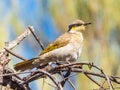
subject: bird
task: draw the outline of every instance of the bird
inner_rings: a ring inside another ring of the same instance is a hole
[[[17,71],[23,71],[27,70],[32,69],[41,65],[43,65],[54,62],[70,62],[68,63],[75,62],[80,56],[82,51],[83,43],[83,31],[85,31],[86,26],[90,25],[92,23],[88,22],[85,22],[79,19],[76,20],[72,22],[72,23],[68,25],[68,31],[67,31],[56,39],[55,41],[50,44],[42,51],[38,57],[18,63],[14,65],[14,69]]]

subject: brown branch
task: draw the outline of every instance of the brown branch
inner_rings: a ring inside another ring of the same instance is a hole
[[[4,49],[0,51],[0,85],[3,85],[8,87],[5,89],[9,89],[11,87],[14,89],[16,89],[17,86],[17,90],[30,90],[29,86],[27,85],[31,82],[38,79],[39,78],[44,78],[45,76],[50,78],[54,84],[57,89],[58,90],[62,90],[67,80],[75,90],[75,88],[74,86],[69,79],[71,76],[70,74],[73,72],[81,74],[79,73],[81,73],[85,75],[92,81],[103,89],[107,89],[97,81],[92,78],[93,76],[102,78],[108,82],[109,88],[109,89],[114,90],[112,83],[120,84],[120,77],[116,76],[109,76],[104,73],[102,69],[101,69],[97,66],[92,63],[77,63],[77,62],[66,64],[58,65],[56,64],[53,68],[52,65],[47,69],[43,69],[41,66],[41,69],[37,68],[37,69],[33,71],[23,72],[19,72],[15,73],[14,71],[7,70],[9,69],[4,67],[10,62],[8,61],[12,59],[9,58],[9,53],[23,60],[27,60],[26,59],[22,57],[11,51],[11,49],[12,49],[17,45],[25,38],[31,33],[32,33],[36,40],[39,44],[42,49],[44,49],[43,45],[39,39],[38,38],[34,31],[34,28],[31,26],[29,26],[24,33],[11,42],[6,44],[7,45]],[[61,80],[56,80],[56,78],[52,75],[59,74],[61,73],[59,72],[65,72],[63,71],[68,72],[64,75],[61,74],[62,77],[63,75],[63,79]],[[30,74],[24,77],[25,78],[21,78],[17,75],[19,74],[22,74],[28,73]],[[88,66],[89,70],[82,68],[80,68],[84,66]],[[91,70],[92,68],[96,69],[98,72],[97,73]],[[43,67],[45,68],[48,66],[46,65]]]
[[[6,70],[4,69],[7,64],[8,64],[11,59],[9,57],[8,52],[4,49],[3,48],[0,52],[0,74],[1,76],[4,75],[5,72],[4,71]],[[12,42],[6,43],[6,47],[5,48],[9,50],[13,49],[15,46],[16,46],[25,38],[31,33],[29,29],[27,28],[24,33],[19,36],[14,40]],[[9,80],[5,77],[0,77],[0,82],[3,86],[4,84],[9,85],[6,83],[13,83],[13,85],[16,84],[14,85],[18,85],[18,83],[14,84],[16,83],[12,80],[14,78],[9,78]],[[0,85],[0,87],[1,87],[1,86]]]
[[[55,80],[55,77],[54,77],[49,73],[43,70],[39,69],[39,72],[42,73],[43,73],[51,79],[58,88],[58,90],[63,90],[62,86],[59,84],[60,83]]]
[[[101,89],[105,90],[103,86],[101,85],[91,77],[89,75],[85,74],[89,79],[99,86],[101,87],[99,88],[103,88]]]
[[[56,88],[56,86],[51,84],[46,81],[44,82],[46,83],[50,86]],[[41,89],[43,90],[43,88]]]
[[[0,83],[0,85],[2,85],[2,86],[9,86],[10,88],[14,89],[14,90],[17,89],[17,90],[22,90],[23,89],[23,90],[30,90],[30,89],[27,89],[27,88],[30,88],[28,86],[24,86],[19,83],[22,83],[23,82],[22,79],[19,76],[17,76],[17,73],[15,74],[14,71],[8,68],[5,68],[4,72],[5,74],[1,75],[0,77],[3,77],[3,82],[2,83]],[[26,88],[26,89],[25,89]]]
[[[35,29],[31,26],[28,27],[31,32],[40,46],[42,49],[43,51],[44,49],[44,45],[43,44],[35,33],[34,30]]]
[[[67,79],[63,79],[61,82],[62,87],[64,87],[65,83],[68,79],[67,77],[69,77],[71,73],[70,68],[69,69],[64,76],[63,74],[62,76],[62,73],[60,73],[63,78],[65,78]]]
[[[7,47],[5,47],[6,49],[11,50],[12,49],[17,45],[25,38],[31,33],[28,28],[27,28],[24,33],[19,36],[14,40],[7,45]],[[6,58],[7,53],[5,49],[4,49],[0,51],[0,67],[3,67],[1,65],[5,63],[7,61],[3,58]]]
[[[17,45],[30,34],[31,34],[30,30],[28,28],[24,31],[26,32],[24,32],[14,40],[11,42],[9,44],[6,48],[10,50],[12,49]],[[5,49],[1,50],[0,55],[1,58],[2,54],[6,51],[4,50]],[[31,27],[32,27],[32,26],[31,25]]]
[[[72,86],[74,90],[76,90],[75,86],[74,85],[74,84],[68,79],[74,75],[70,75],[70,74],[71,73],[67,74],[69,71],[65,74],[68,75],[66,77],[62,75],[61,71],[60,74],[61,75],[63,80],[61,81],[61,85],[62,85],[63,87],[66,82],[67,80],[68,82],[71,86]],[[64,82],[63,85],[62,84],[62,82]]]
[[[61,85],[58,81],[56,81],[55,77],[54,77],[49,73],[43,70],[39,69],[36,71],[39,73],[38,76],[36,76],[34,77],[34,76],[30,78],[27,80],[26,79],[24,83],[21,84],[25,85],[24,84],[29,82],[29,80],[30,82],[32,78],[33,78],[37,78],[39,76],[40,78],[40,73],[41,73],[46,76],[50,78],[56,86],[58,90],[63,90],[62,86]]]
[[[101,73],[97,73],[86,70],[78,68],[74,68],[77,64],[78,66],[78,63],[74,64],[76,63],[72,63],[70,64],[60,65],[55,67],[48,70],[46,71],[49,72],[51,75],[56,74],[57,74],[62,71],[66,71],[66,73],[69,69],[67,68],[71,68],[71,72],[82,73],[86,75],[90,75],[95,76],[102,78],[104,78],[106,81],[106,77],[103,73],[99,72]],[[26,76],[28,77],[23,79],[27,82],[25,82],[22,84],[29,83],[35,80],[39,77],[40,78],[41,76],[41,78],[45,75],[43,73],[39,73],[37,70],[35,71],[30,75]],[[119,77],[115,76],[114,77],[112,76],[108,76],[109,80],[118,84],[120,84],[120,82],[115,79]],[[103,86],[93,80],[92,81],[94,82],[102,88],[103,88]],[[66,78],[70,78],[70,76],[65,78],[64,79],[63,78],[63,82],[64,80],[65,79],[66,81]],[[79,65],[83,64],[84,63],[79,63]],[[90,76],[89,79],[92,79]],[[84,64],[87,65],[89,64]]]
[[[105,75],[103,74],[92,72],[85,70],[81,69],[77,69],[73,68],[71,70],[72,72],[83,73],[95,76],[102,77],[100,78],[105,78]],[[112,76],[109,76],[109,79],[114,82],[118,84],[120,84],[119,80],[118,82],[114,77],[114,79],[110,77]],[[60,70],[63,71],[67,71],[64,69]]]
[[[108,83],[110,90],[115,90],[108,76],[103,72]]]
[[[25,61],[27,60],[23,57],[13,52],[6,48],[4,48],[7,52],[16,57],[24,61]]]
[[[97,73],[96,73],[85,70],[78,68],[74,68],[74,67],[79,65],[79,66],[83,65],[81,66],[85,65],[89,65],[89,63],[84,63],[80,62],[82,63],[75,62],[75,63],[66,64],[60,65],[54,68],[52,68],[53,70],[51,71],[61,70],[62,71],[67,71],[63,68],[70,67],[72,71],[70,72],[84,72],[82,73],[86,72],[85,73],[97,76],[105,78],[105,75],[100,73],[101,74]],[[120,84],[120,82],[116,80],[117,78],[120,79],[120,77],[118,76],[109,76],[110,79],[115,82],[119,84]],[[97,68],[96,67],[98,68],[98,70],[102,71],[102,69],[99,69],[97,66],[93,65],[93,67]],[[64,70],[62,70],[62,69],[63,69]]]
[[[92,72],[82,69],[78,68],[74,68],[76,64],[78,65],[78,63],[75,64],[76,63],[72,63],[70,64],[60,65],[55,67],[48,70],[47,72],[49,72],[49,75],[56,74],[60,71],[66,71],[66,73],[69,69],[66,68],[71,68],[71,72],[73,72],[82,73],[86,75],[90,75],[104,78],[105,80],[106,78],[106,76],[102,73],[98,73]],[[45,76],[43,75],[47,75],[45,73],[41,71],[41,72],[38,70],[34,70],[36,71],[29,71],[29,73],[32,73],[32,75],[30,77],[26,78],[24,78],[24,82],[20,84],[23,84],[21,85],[29,83],[35,80],[39,77],[39,78]],[[114,76],[110,77],[112,76],[108,76],[109,80],[114,82],[120,84],[120,82],[119,82],[114,78],[119,78],[117,76],[113,77]],[[28,73],[28,72],[23,72],[19,73],[17,73],[15,74],[27,73]],[[7,76],[11,75],[14,75],[15,73],[12,74],[8,74],[5,76],[9,75]],[[98,85],[103,88],[100,84],[96,83]],[[71,77],[66,77],[65,79],[66,81],[66,78],[70,78]],[[90,76],[89,79],[91,79]],[[95,81],[93,80],[92,80],[93,82]],[[80,62],[79,64],[81,65]],[[70,67],[67,67],[68,66]]]

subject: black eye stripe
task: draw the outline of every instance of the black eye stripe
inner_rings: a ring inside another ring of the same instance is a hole
[[[81,26],[83,24],[72,24],[68,26],[70,27],[68,28],[72,28],[74,26]]]
[[[69,27],[68,32],[72,27],[76,26],[80,26],[84,24],[70,24]]]
[[[83,24],[77,24],[74,26],[81,26]]]

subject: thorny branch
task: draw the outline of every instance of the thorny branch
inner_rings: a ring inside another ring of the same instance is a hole
[[[66,64],[62,64],[51,65],[50,67],[46,66],[47,69],[43,70],[38,68],[34,70],[32,70],[25,72],[15,72],[7,67],[6,66],[9,62],[11,59],[9,58],[9,54],[13,54],[12,55],[23,60],[27,60],[25,58],[11,51],[11,49],[12,49],[17,45],[25,38],[31,33],[32,33],[38,43],[42,49],[42,50],[44,49],[44,45],[42,43],[38,38],[34,31],[34,28],[31,26],[29,26],[25,31],[25,32],[18,37],[7,45],[4,49],[0,51],[0,86],[1,84],[0,90],[2,86],[6,86],[6,89],[13,88],[11,89],[20,90],[31,90],[30,86],[29,88],[29,83],[35,80],[47,77],[50,78],[54,85],[50,85],[53,86],[58,90],[63,90],[63,86],[64,87],[66,82],[68,82],[74,90],[76,90],[75,86],[74,85],[69,79],[76,75],[71,75],[72,72],[76,73],[77,75],[79,74],[83,74],[89,79],[101,88],[98,89],[103,90],[109,89],[111,90],[115,90],[115,87],[113,87],[114,84],[112,83],[120,84],[120,77],[118,76],[110,76],[106,75],[104,71],[100,68],[92,63],[87,63],[83,62],[79,63],[77,62]],[[109,87],[105,87],[104,84],[105,82],[100,82],[94,79],[94,77],[98,77],[101,78],[105,81],[107,81],[107,83]],[[28,73],[28,75],[22,78],[19,76],[17,75],[22,74],[26,74],[24,73]],[[60,76],[62,79],[63,80],[56,79],[55,76],[56,74]],[[88,66],[88,69],[85,69],[84,66]],[[97,71],[97,72],[94,71],[98,70]],[[98,90],[97,88],[96,90]],[[97,70],[94,70],[95,69]]]

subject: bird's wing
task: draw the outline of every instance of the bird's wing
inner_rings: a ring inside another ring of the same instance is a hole
[[[70,36],[69,33],[66,33],[61,36],[51,44],[46,47],[41,53],[40,55],[44,54],[55,49],[62,47],[68,44],[70,40]]]

